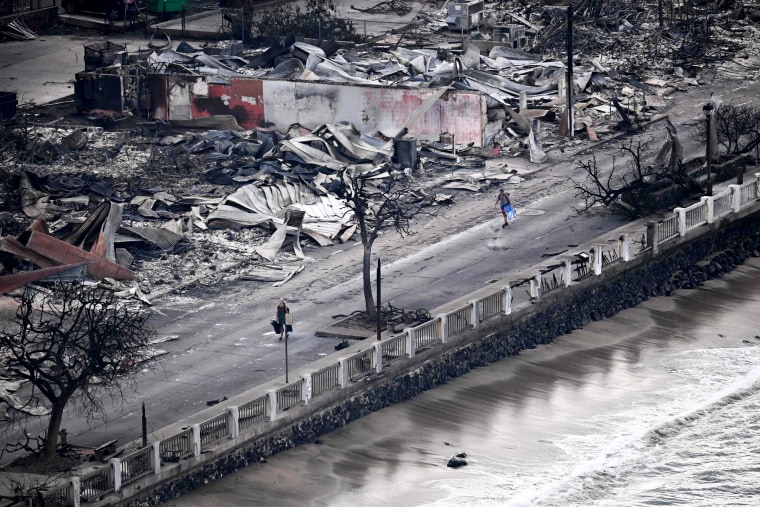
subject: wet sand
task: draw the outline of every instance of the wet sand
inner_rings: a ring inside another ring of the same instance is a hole
[[[711,281],[698,290],[680,291],[670,298],[653,298],[608,320],[597,322],[551,343],[480,369],[405,403],[377,412],[321,438],[321,443],[306,445],[280,454],[165,504],[178,507],[235,506],[333,506],[504,505],[507,500],[523,506],[532,502],[519,499],[559,480],[574,463],[573,438],[580,449],[597,436],[610,440],[634,426],[647,427],[663,417],[687,408],[696,401],[678,393],[670,397],[669,388],[685,384],[677,358],[686,351],[708,349],[747,349],[754,354],[760,344],[757,318],[760,313],[760,260],[753,259],[722,279]],[[469,466],[456,470],[446,467],[449,457],[466,451]],[[620,420],[621,410],[636,407],[635,421]]]

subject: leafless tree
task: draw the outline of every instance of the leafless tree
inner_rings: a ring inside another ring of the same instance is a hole
[[[618,158],[613,156],[611,168],[607,169],[598,166],[595,156],[590,160],[577,162],[585,175],[585,180],[574,182],[577,197],[582,199],[582,205],[574,210],[579,214],[608,213],[620,215],[630,219],[640,218],[658,210],[662,202],[653,196],[653,191],[672,185],[684,186],[688,191],[698,191],[698,185],[683,172],[670,170],[672,164],[668,163],[660,172],[655,166],[646,164],[645,158],[646,146],[639,141],[636,145],[631,141],[619,148],[625,158],[623,165],[618,163]]]
[[[760,146],[760,108],[749,106],[736,106],[732,104],[721,104],[715,116],[718,143],[727,155],[736,155],[748,153]]]
[[[575,182],[576,197],[580,197],[583,201],[582,206],[574,210],[580,214],[590,214],[596,212],[610,212],[629,217],[639,217],[644,213],[643,203],[641,197],[649,186],[646,177],[648,173],[641,161],[641,143],[635,147],[630,143],[620,147],[622,152],[632,155],[632,160],[621,166],[618,162],[618,158],[613,155],[611,168],[607,170],[598,165],[594,154],[590,160],[576,162],[585,174],[585,180],[581,182]]]
[[[8,474],[5,480],[4,486],[8,493],[0,496],[0,499],[12,501],[6,505],[43,505],[44,500],[42,500],[44,493],[55,487],[57,483],[62,480],[66,480],[69,475],[65,472],[51,472],[47,471],[43,474]]]
[[[60,431],[64,410],[71,404],[77,412],[90,420],[105,419],[104,400],[110,399],[117,403],[124,402],[124,388],[136,386],[135,374],[143,367],[149,350],[149,341],[155,332],[146,325],[149,315],[141,308],[118,299],[112,292],[78,283],[55,284],[48,292],[38,292],[28,288],[15,296],[18,306],[14,319],[0,330],[0,348],[3,352],[2,360],[6,369],[31,385],[31,392],[22,397],[28,407],[48,405],[49,411],[46,434],[37,438],[38,445],[26,445],[21,441],[7,444],[3,452],[25,450],[49,460],[56,456]],[[18,411],[14,422],[18,423],[27,437],[26,422]]]
[[[400,172],[393,172],[390,178],[386,178],[378,185],[372,173],[358,173],[351,166],[340,172],[340,184],[336,191],[337,195],[343,199],[356,218],[363,247],[363,289],[367,319],[376,318],[376,309],[372,290],[371,275],[372,246],[382,230],[391,227],[401,236],[415,234],[410,230],[411,219],[422,213],[433,213],[424,209],[426,201],[433,197],[425,197],[411,187],[411,180]]]

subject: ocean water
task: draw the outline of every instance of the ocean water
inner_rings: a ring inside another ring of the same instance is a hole
[[[760,506],[760,267],[760,261],[753,259],[722,279],[711,281],[698,290],[680,291],[672,297],[651,299],[636,307],[515,357],[481,368],[406,402],[373,414],[323,437],[320,442],[284,452],[172,501],[167,505],[376,506]],[[469,465],[456,469],[445,466],[449,457],[464,451]]]

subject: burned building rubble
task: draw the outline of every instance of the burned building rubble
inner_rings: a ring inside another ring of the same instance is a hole
[[[309,264],[308,249],[352,240],[357,224],[331,190],[338,172],[348,166],[381,180],[403,172],[416,179],[420,201],[431,207],[447,203],[455,191],[481,191],[493,184],[518,183],[519,176],[484,163],[494,156],[522,157],[542,164],[551,146],[584,146],[630,129],[655,117],[677,91],[699,85],[708,73],[729,78],[757,76],[759,66],[755,20],[739,8],[712,12],[710,4],[692,6],[693,11],[658,11],[658,2],[579,2],[574,5],[573,131],[566,132],[567,9],[535,3],[479,3],[465,26],[452,30],[450,8],[419,12],[413,38],[392,32],[363,45],[343,46],[332,41],[304,41],[291,37],[259,49],[247,49],[235,41],[196,47],[187,43],[131,54],[114,44],[98,45],[86,71],[76,74],[76,107],[96,124],[118,127],[123,118],[131,118],[132,129],[38,127],[19,171],[18,201],[30,226],[1,238],[4,272],[0,279],[6,292],[34,280],[92,278],[143,301],[175,279],[190,280],[210,265],[217,276],[282,284]],[[150,262],[182,255],[183,262]],[[156,175],[177,185],[156,184]],[[56,164],[45,171],[39,164]]]
[[[437,10],[419,12],[410,37],[407,30],[373,39],[371,43],[342,45],[332,41],[312,41],[312,45],[293,36],[259,49],[246,50],[240,42],[197,48],[188,44],[130,56],[128,63],[77,74],[77,99],[82,110],[112,110],[184,125],[213,125],[214,116],[233,117],[242,128],[270,127],[284,133],[292,123],[311,128],[323,123],[349,122],[368,135],[398,136],[408,115],[416,112],[416,121],[404,134],[429,141],[447,131],[460,141],[483,148],[498,144],[501,148],[527,155],[531,125],[536,124],[535,141],[555,143],[565,106],[567,63],[567,9],[549,5],[474,2],[479,6],[476,23],[468,22],[467,30],[450,30],[451,4]],[[574,5],[573,44],[574,65],[573,74],[574,112],[581,117],[574,130],[583,138],[590,126],[595,136],[651,118],[677,89],[697,85],[706,65],[727,61],[752,66],[756,25],[743,9],[713,12],[709,3],[676,9],[668,2],[583,2]],[[109,98],[122,98],[116,109],[101,94],[110,88]],[[432,104],[425,103],[437,89],[446,89]],[[449,2],[468,10],[474,6]]]
[[[5,269],[0,279],[5,293],[33,281],[90,279],[106,283],[128,296],[149,300],[147,295],[212,265],[221,273],[244,260],[245,270],[237,273],[245,279],[282,282],[304,268],[310,260],[301,243],[313,248],[351,240],[357,226],[345,205],[331,192],[339,170],[347,166],[381,181],[402,169],[393,159],[392,142],[365,138],[348,124],[324,125],[311,131],[295,126],[285,135],[266,129],[243,130],[172,131],[156,136],[155,126],[142,126],[127,132],[105,132],[95,128],[72,148],[68,129],[39,129],[41,150],[54,146],[61,155],[55,170],[45,174],[27,169],[19,178],[17,189],[19,206],[31,226],[1,239],[0,247]],[[425,144],[419,148],[427,171],[435,176],[437,161],[451,173],[450,164],[467,157],[468,146],[457,145],[459,153],[451,154],[449,145]],[[83,173],[61,169],[89,163],[92,154],[102,154],[105,146],[113,158]],[[421,185],[418,200],[432,206],[447,203],[448,196]],[[481,187],[504,178],[505,174],[481,172]],[[167,269],[166,263],[154,262],[172,257],[185,259]],[[176,178],[179,185],[166,190],[162,183]],[[112,148],[116,142],[125,144],[119,150]],[[443,183],[452,184],[457,180],[451,176]],[[33,280],[27,271],[35,267]],[[274,281],[273,270],[280,276]]]

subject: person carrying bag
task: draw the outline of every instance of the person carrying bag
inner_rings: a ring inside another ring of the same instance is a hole
[[[283,340],[283,336],[287,336],[292,330],[292,315],[290,315],[289,309],[284,299],[280,298],[276,311],[276,321],[277,327],[274,326],[274,320],[272,324],[275,329],[275,333],[279,329],[280,336],[279,340]]]
[[[498,205],[501,212],[503,216],[504,222],[501,228],[507,227],[511,221],[516,220],[516,212],[512,206],[509,198],[509,194],[505,193],[504,189],[501,188],[494,206]]]

